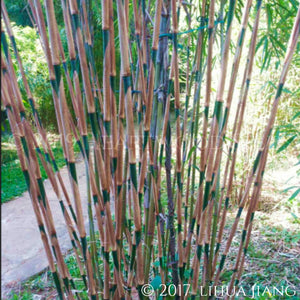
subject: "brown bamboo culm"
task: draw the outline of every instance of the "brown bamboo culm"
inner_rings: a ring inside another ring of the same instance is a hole
[[[86,0],[61,0],[63,23],[58,25],[53,0],[29,0],[28,13],[41,42],[47,64],[60,141],[67,167],[71,189],[69,194],[61,175],[39,114],[39,110],[22,61],[4,1],[1,5],[2,18],[1,45],[1,94],[17,149],[21,167],[29,192],[34,213],[59,299],[145,299],[152,295],[158,298],[164,284],[168,286],[167,291],[178,299],[208,299],[207,293],[220,283],[220,276],[228,267],[226,263],[242,214],[245,209],[243,229],[233,274],[228,282],[229,295],[239,284],[250,239],[255,215],[263,185],[263,175],[267,165],[268,151],[281,94],[299,37],[300,9],[295,19],[270,116],[265,127],[258,153],[240,191],[236,216],[225,241],[224,234],[230,202],[233,197],[234,176],[245,113],[254,65],[256,42],[260,24],[262,0],[245,2],[239,33],[236,42],[232,32],[237,21],[235,17],[236,0],[224,1],[202,0],[198,7],[191,2],[171,0],[140,1],[104,0],[96,4]],[[56,234],[54,214],[62,212],[72,247],[70,255],[74,255],[80,278],[73,278]],[[74,140],[78,146],[85,165],[87,192],[83,199],[79,192],[81,184],[76,170]],[[41,176],[41,167],[45,170],[61,208],[61,212],[52,212]],[[233,120],[232,136],[227,158],[223,157],[225,138],[230,128],[231,108],[236,96],[238,103]],[[239,98],[234,94],[240,72],[240,63],[243,51],[248,51]],[[100,26],[102,49],[96,49],[93,32],[95,26]],[[248,49],[243,50],[246,30],[251,25],[252,30]],[[229,77],[230,45],[237,43]],[[221,54],[214,53],[220,25]],[[191,27],[199,14],[200,28]],[[23,103],[23,97],[31,106],[31,112],[27,111]],[[83,205],[88,206],[88,219],[84,218]],[[180,32],[185,17],[188,30]],[[65,28],[66,37],[60,36],[61,25]],[[215,101],[211,92],[217,81]],[[217,80],[213,77],[216,68],[220,68]],[[254,10],[254,20],[251,24],[250,9]],[[184,75],[184,92],[179,80]],[[214,57],[220,57],[220,66],[214,62]],[[18,81],[19,71],[25,92]],[[96,14],[102,24],[94,23]],[[222,18],[225,9],[227,13],[226,22]],[[184,42],[188,45],[186,49],[179,46]],[[182,55],[186,53],[186,59],[182,65]],[[211,294],[209,300],[217,295]],[[94,57],[100,57],[101,63]]]

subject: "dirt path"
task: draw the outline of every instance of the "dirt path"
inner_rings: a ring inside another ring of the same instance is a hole
[[[2,204],[1,223],[2,232],[1,279],[1,293],[2,297],[11,289],[17,287],[20,282],[40,272],[48,266],[48,263],[42,243],[28,192],[25,192],[23,195],[8,203]],[[49,180],[44,180],[45,188],[51,207],[59,241],[63,252],[71,248],[71,243],[66,230],[65,224],[59,203]],[[78,178],[80,185],[80,191],[85,219],[88,220],[87,215],[87,190],[85,177],[85,166],[83,161],[79,161],[76,165]],[[63,168],[61,172],[62,177],[68,191],[71,195],[71,191],[67,169]]]

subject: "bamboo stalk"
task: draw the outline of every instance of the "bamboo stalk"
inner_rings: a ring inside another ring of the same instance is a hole
[[[237,46],[238,48],[235,54],[230,81],[229,87],[224,114],[221,131],[220,129],[217,142],[217,151],[215,164],[214,169],[214,174],[217,174],[217,169],[220,163],[222,154],[223,144],[224,139],[229,117],[231,104],[238,71],[244,40],[245,32],[249,16],[250,9],[253,1],[248,1],[245,7],[241,29],[239,33]],[[232,147],[229,147],[229,154],[226,165],[224,173],[224,181],[219,200],[218,206],[218,210],[216,218],[216,224],[220,216],[221,208],[221,203],[222,205],[225,184],[227,188],[227,195],[230,195],[233,177],[233,173],[229,175],[228,183],[226,184],[227,172],[231,161],[231,165],[231,170],[234,170],[235,165],[234,160],[230,161],[232,157],[231,151]],[[226,211],[228,207],[229,203],[229,197],[226,197],[224,205],[222,219],[219,230],[215,252],[213,261],[212,266],[212,273],[214,273],[215,268],[218,254],[221,243],[222,236],[226,218]],[[233,136],[235,136],[238,125],[237,119],[234,121]],[[236,116],[237,118],[239,116],[240,105],[238,105]],[[216,179],[211,190],[215,192]],[[242,89],[245,83],[246,78],[244,74]]]
[[[200,27],[192,28],[197,12],[190,2],[173,0],[141,1],[116,1],[102,1],[101,8],[95,13],[101,13],[103,51],[100,55],[102,69],[98,67],[99,61],[93,39],[92,6],[90,1],[62,0],[61,4],[68,48],[65,52],[56,21],[53,0],[45,0],[44,6],[37,0],[29,0],[32,22],[38,33],[47,62],[57,123],[72,190],[69,194],[58,169],[30,87],[15,40],[4,3],[1,7],[5,25],[25,88],[26,97],[31,105],[34,125],[28,122],[9,47],[3,28],[1,34],[5,59],[1,59],[2,95],[30,196],[49,264],[60,299],[82,298],[65,262],[56,233],[55,224],[41,176],[40,165],[44,168],[61,207],[77,264],[89,299],[132,299],[136,288],[140,298],[144,299],[142,287],[158,275],[163,284],[175,284],[178,298],[187,299],[184,295],[183,283],[192,283],[191,299],[197,298],[200,281],[206,292],[216,286],[225,267],[225,263],[242,213],[250,199],[235,265],[235,271],[229,281],[230,292],[239,284],[261,190],[271,136],[280,96],[299,34],[299,11],[294,27],[273,106],[254,165],[241,189],[239,207],[227,241],[222,240],[229,202],[235,188],[234,175],[238,158],[238,150],[254,59],[256,39],[262,0],[258,0],[241,92],[235,118],[228,158],[223,170],[222,154],[235,89],[252,0],[246,1],[230,76],[228,93],[224,102],[235,0],[217,2],[202,0],[200,7]],[[83,214],[83,200],[79,194],[80,182],[77,176],[73,140],[78,145],[86,167],[87,197],[90,243],[88,243]],[[215,103],[211,102],[213,83],[214,57],[222,57]],[[180,68],[182,34],[186,35],[188,54],[183,73]],[[179,33],[180,13],[182,6],[186,13],[188,30]],[[192,32],[198,30],[198,37],[195,51],[191,52]],[[180,79],[185,74],[185,98],[181,102]],[[213,43],[217,40],[216,28],[221,23],[220,46]],[[118,36],[114,31],[116,9],[118,18]],[[172,101],[174,97],[175,122],[172,121]],[[226,35],[222,18],[227,12]],[[199,98],[205,87],[204,106]],[[224,243],[225,248],[218,264],[219,252]],[[172,156],[172,135],[173,129],[175,146]],[[41,138],[39,142],[35,136],[35,127]],[[213,105],[214,109],[211,119],[209,111]],[[101,74],[101,91],[98,76],[100,70]],[[116,95],[119,81],[119,100]],[[92,141],[87,135],[91,129]],[[70,199],[74,198],[75,210]],[[193,108],[189,108],[192,96]],[[222,178],[222,186],[219,194],[219,186]],[[68,95],[72,101],[67,105]],[[203,119],[199,120],[201,108]],[[214,50],[221,49],[221,55]],[[118,60],[118,50],[122,56]],[[120,75],[117,69],[120,62]],[[100,247],[97,241],[99,235]]]
[[[204,202],[207,196],[210,203],[207,204],[209,208],[208,213],[208,221],[206,235],[205,248],[205,254],[207,262],[207,266],[205,269],[206,275],[205,273],[207,285],[212,273],[212,264],[214,244],[214,237],[216,233],[216,224],[214,224],[213,229],[213,234],[211,238],[211,234],[212,224],[211,225],[214,202],[216,203],[215,196],[215,191],[211,190],[211,196],[210,194],[210,190],[213,184],[212,182],[217,175],[213,170],[214,160],[217,165],[219,162],[215,160],[215,149],[217,142],[217,135],[221,127],[222,109],[223,103],[223,99],[228,62],[229,48],[231,40],[232,24],[236,2],[237,1],[231,0],[229,6],[229,8],[227,25],[225,41],[222,49],[221,70],[221,77],[219,83],[214,109],[214,113],[213,118],[208,145],[208,149],[207,158],[208,156],[206,175],[205,181],[206,181],[205,185]]]
[[[212,62],[213,40],[214,17],[215,5],[215,1],[211,1],[209,8],[209,21],[208,32],[209,36],[208,43],[207,66],[207,74],[206,89],[205,104],[203,124],[203,129],[201,147],[201,152],[200,171],[204,177],[205,168],[206,146],[206,138],[208,122],[208,113],[210,100],[211,82]],[[206,196],[207,198],[202,200],[202,191],[204,182],[200,183],[199,194],[200,198],[199,203],[203,203],[202,207],[202,211],[200,220],[201,228],[197,237],[197,255],[194,256],[193,271],[190,277],[193,277],[192,290],[192,297],[194,298],[197,293],[198,287],[199,268],[201,255],[203,249],[205,224],[207,219],[207,213],[208,195]]]
[[[133,200],[135,213],[134,217],[137,260],[140,262],[137,266],[137,281],[138,289],[140,289],[144,282],[143,275],[142,253],[141,234],[141,211],[137,191],[138,186],[137,185],[136,162],[136,158],[134,140],[134,125],[132,109],[131,87],[130,72],[130,68],[128,54],[128,40],[126,27],[126,22],[124,14],[123,6],[122,2],[119,0],[117,2],[117,6],[119,29],[120,42],[122,66],[121,73],[124,86],[124,91],[126,104],[125,111],[126,111],[128,148],[129,157],[130,175]],[[131,286],[131,283],[128,284]]]
[[[220,263],[219,268],[214,279],[214,285],[218,282],[221,272],[224,266],[225,261],[235,232],[237,227],[238,222],[248,195],[255,176],[258,171],[258,175],[262,171],[264,162],[262,158],[265,150],[267,153],[268,147],[268,142],[270,138],[275,119],[282,90],[287,74],[289,65],[290,65],[293,54],[294,53],[299,36],[300,16],[300,8],[298,11],[290,38],[281,74],[280,79],[275,97],[269,119],[265,128],[264,133],[262,139],[260,148],[254,161],[253,167],[251,172],[247,179],[246,187],[243,195],[235,221],[231,229],[230,235],[227,241],[226,246],[221,259]]]

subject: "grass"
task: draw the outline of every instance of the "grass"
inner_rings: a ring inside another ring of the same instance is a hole
[[[13,138],[11,135],[6,135],[1,138],[1,203],[7,202],[18,196],[22,195],[27,189],[23,174],[20,165],[18,157]],[[54,134],[50,134],[49,141],[57,164],[59,168],[65,166],[65,160],[63,154],[63,150],[60,144],[58,136]],[[44,180],[48,177],[40,162],[42,177]],[[79,148],[76,144],[74,148],[75,152],[79,152]]]
[[[56,292],[55,287],[53,283],[49,278],[51,276],[50,272],[46,271],[39,275],[36,275],[27,281],[22,285],[19,291],[12,291],[9,295],[8,299],[13,300],[20,300],[18,299],[26,300],[41,299],[47,297],[51,299],[55,299],[55,293],[53,292]],[[51,298],[51,295],[53,295],[53,298]]]
[[[290,217],[290,212],[282,206],[270,214],[260,211],[257,214],[253,229],[251,241],[248,250],[248,255],[246,260],[244,273],[241,279],[241,286],[245,287],[245,291],[250,288],[256,283],[260,292],[260,296],[256,294],[255,299],[299,299],[300,295],[300,280],[299,276],[300,264],[299,246],[300,238],[299,227]],[[293,296],[289,296],[285,294],[282,296],[276,291],[272,291],[273,287],[285,290],[286,288],[290,295],[297,293]],[[280,220],[286,220],[280,224],[277,221],[280,215]],[[270,290],[270,293],[264,291],[267,286]]]

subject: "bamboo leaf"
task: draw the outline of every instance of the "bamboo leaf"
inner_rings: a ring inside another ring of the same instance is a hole
[[[298,112],[292,117],[291,122],[295,120],[296,118],[300,117],[300,111]]]
[[[225,135],[225,140],[227,140],[233,143],[234,141],[234,140],[226,136]]]
[[[268,27],[268,31],[270,31],[272,22],[272,11],[269,4],[266,4],[265,9],[266,7],[267,19]]]
[[[277,151],[276,153],[279,153],[286,149],[294,140],[296,137],[296,135],[293,136],[286,141]]]
[[[256,50],[254,51],[258,52],[257,51],[262,45],[264,41],[267,37],[265,36],[263,36],[257,44],[256,46]]]
[[[283,92],[287,93],[292,94],[292,93],[289,89],[285,88],[283,88]]]
[[[200,174],[200,170],[199,167],[195,166],[197,165],[191,165],[197,170]]]
[[[158,274],[151,282],[152,283],[150,283],[154,290],[160,289],[159,288],[161,284],[162,283],[161,278]]]
[[[291,186],[287,188],[282,191],[282,193],[286,193],[288,191],[295,188],[298,188],[298,186]]]
[[[290,214],[296,219],[294,220],[297,220],[298,222],[299,218],[299,217],[293,213]]]
[[[188,154],[186,162],[189,161],[192,154],[196,149],[196,146],[193,146],[190,150]]]
[[[276,85],[271,81],[268,81],[268,82],[272,87],[276,89]]]
[[[277,127],[275,133],[274,134],[275,138],[274,143],[274,148],[276,149],[277,148],[280,135],[280,129],[281,128]]]
[[[291,201],[296,198],[296,197],[300,192],[300,188],[298,188],[291,196],[288,200]]]

